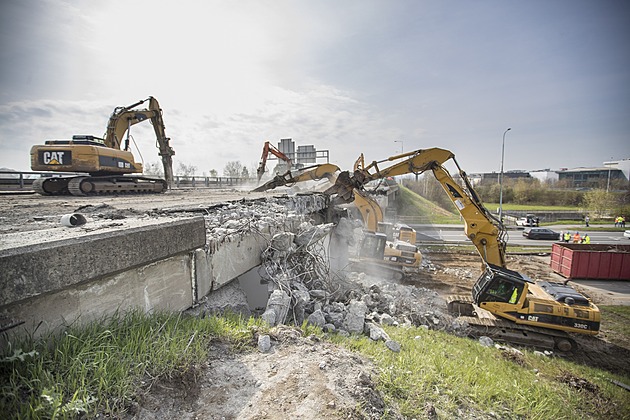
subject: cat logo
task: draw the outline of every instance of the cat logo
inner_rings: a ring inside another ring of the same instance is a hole
[[[71,153],[64,151],[43,151],[40,155],[40,160],[43,164],[48,165],[59,165],[70,164],[71,158]]]

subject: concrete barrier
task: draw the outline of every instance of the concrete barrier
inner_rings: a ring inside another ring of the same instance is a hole
[[[178,221],[86,236],[78,238],[37,244],[25,247],[12,248],[0,251],[0,289],[2,293],[0,300],[0,306],[30,298],[123,271],[148,264],[204,246],[206,241],[204,220],[201,216]]]

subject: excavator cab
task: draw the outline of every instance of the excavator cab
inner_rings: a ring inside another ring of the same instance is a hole
[[[380,232],[376,232],[364,231],[361,241],[359,252],[359,257],[364,258],[371,258],[382,261],[384,256],[385,249],[387,242],[387,238],[386,234]]]
[[[487,264],[486,268],[473,287],[473,299],[476,304],[480,305],[484,302],[499,302],[515,304],[519,301],[523,291],[527,289],[527,283],[535,283],[532,279],[518,272],[490,264]]]

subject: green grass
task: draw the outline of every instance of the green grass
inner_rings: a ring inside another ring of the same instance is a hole
[[[459,215],[444,209],[410,190],[406,187],[400,186],[400,194],[396,202],[398,209],[398,215],[401,216],[413,217],[415,219],[414,223],[452,224],[462,223]]]
[[[601,327],[604,330],[606,339],[614,344],[621,346],[625,348],[630,348],[630,306],[599,306],[601,313],[602,322]]]
[[[167,313],[147,315],[135,311],[122,318],[114,317],[91,323],[87,326],[70,328],[62,335],[36,340],[27,340],[14,344],[13,348],[0,361],[0,384],[2,391],[0,398],[0,411],[5,419],[12,414],[14,418],[73,418],[83,413],[114,415],[129,406],[143,386],[159,379],[183,374],[196,369],[196,364],[206,359],[208,344],[211,338],[218,337],[231,341],[236,345],[248,345],[252,336],[250,326],[255,322],[236,318],[208,318],[202,319]]]
[[[559,206],[523,204],[507,203],[503,203],[502,207],[504,211],[527,211],[531,212],[540,211],[581,211],[582,209],[578,207],[572,206]],[[484,203],[485,207],[489,209],[496,209],[499,207],[499,203]]]
[[[474,245],[468,243],[462,244],[445,244],[438,243],[434,244],[423,244],[421,249],[430,252],[455,253],[472,253],[477,254],[478,251]],[[551,253],[552,249],[551,244],[538,246],[538,245],[527,246],[513,245],[508,245],[506,251],[507,254],[532,254]]]
[[[0,413],[3,418],[37,419],[101,417],[118,417],[155,381],[191,374],[196,376],[207,358],[210,340],[230,341],[234,350],[254,348],[253,332],[266,330],[257,320],[235,317],[198,318],[166,313],[150,315],[131,313],[121,318],[113,317],[68,330],[63,335],[22,341],[0,359]],[[323,335],[317,327],[302,326],[304,335],[314,334],[366,355],[376,363],[379,373],[376,382],[389,407],[397,407],[406,418],[426,418],[425,407],[430,404],[436,408],[439,418],[580,419],[628,418],[630,403],[626,391],[612,384],[611,379],[630,384],[629,378],[524,351],[522,355],[510,355],[498,349],[482,347],[475,341],[417,327],[386,327],[387,333],[403,347],[400,353],[391,352],[380,342],[374,342],[365,336],[345,337],[338,335]],[[583,379],[594,386],[589,391],[570,386],[570,378]],[[628,308],[606,307],[606,311],[614,312],[626,317],[630,315]],[[295,351],[308,351],[298,346]]]
[[[379,368],[378,388],[385,394],[388,405],[398,406],[404,418],[428,418],[425,411],[428,403],[436,408],[439,418],[447,419],[452,418],[560,419],[590,419],[626,418],[630,412],[630,402],[626,391],[612,384],[610,378],[629,383],[629,378],[619,377],[609,373],[573,364],[560,359],[541,356],[525,350],[520,356],[506,353],[496,348],[483,347],[475,341],[457,337],[438,331],[431,331],[420,328],[387,327],[386,331],[392,339],[400,343],[402,348],[400,353],[391,352],[381,343],[375,343],[364,337],[356,339],[337,338],[340,343],[364,354],[375,360]],[[569,386],[569,378],[581,378],[595,385],[593,393]]]

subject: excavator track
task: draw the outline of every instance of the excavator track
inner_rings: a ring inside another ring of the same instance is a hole
[[[68,195],[68,183],[70,178],[64,177],[52,177],[48,178],[40,178],[33,181],[32,187],[34,191],[42,195]]]
[[[43,178],[33,181],[33,189],[38,193],[42,195],[62,195],[87,196],[117,194],[153,194],[162,193],[167,190],[167,184],[165,180],[147,177],[115,176],[100,176],[95,177],[87,176],[79,176],[75,177],[63,177]]]
[[[405,274],[401,266],[388,263],[384,261],[382,262],[377,260],[364,258],[365,259],[355,259],[351,258],[349,268],[352,271],[360,272],[381,277],[386,278],[392,281],[401,281],[404,277]]]
[[[520,324],[511,321],[498,318],[489,312],[476,306],[471,298],[466,296],[449,296],[447,300],[448,308],[451,313],[458,315],[457,319],[466,322],[470,329],[469,336],[476,338],[486,336],[498,341],[524,346],[566,352],[574,351],[578,345],[566,332]]]

